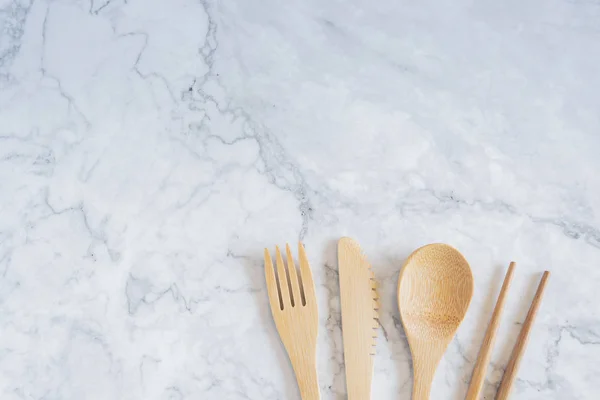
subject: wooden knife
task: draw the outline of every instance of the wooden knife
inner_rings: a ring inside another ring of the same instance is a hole
[[[373,357],[375,353],[375,342],[379,325],[378,320],[378,312],[379,306],[376,285],[371,267],[356,241],[349,238],[342,238],[338,243],[338,255],[342,324],[343,341],[348,400],[370,400],[373,366]]]

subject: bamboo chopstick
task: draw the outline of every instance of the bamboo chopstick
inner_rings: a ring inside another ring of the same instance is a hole
[[[504,400],[508,399],[513,384],[527,343],[530,331],[540,305],[545,287],[550,274],[550,271],[545,271],[542,277],[535,295],[532,302],[526,318],[524,322],[517,341],[514,347],[495,400]]]
[[[467,395],[465,400],[478,400],[482,389],[488,364],[490,360],[497,331],[504,306],[508,289],[510,285],[514,271],[515,263],[511,261],[506,274],[492,315],[482,344],[479,353],[477,361],[475,365]]]

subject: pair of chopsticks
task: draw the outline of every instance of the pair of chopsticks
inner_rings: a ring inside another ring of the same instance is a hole
[[[500,293],[481,347],[468,390],[466,400],[478,400],[484,381],[487,367],[489,363],[500,319],[506,298],[507,290],[510,285],[514,270],[515,263],[511,262],[505,277]],[[508,363],[501,383],[496,396],[496,400],[507,400],[513,384],[526,346],[531,328],[541,302],[542,297],[550,272],[545,270],[539,284],[526,318],[524,322]]]

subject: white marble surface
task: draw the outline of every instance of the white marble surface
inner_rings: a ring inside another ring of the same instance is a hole
[[[268,310],[261,259],[263,247],[304,240],[318,287],[321,332],[317,355],[323,399],[345,399],[335,242],[343,234],[358,239],[371,261],[383,292],[382,332],[376,354],[373,399],[409,399],[411,387],[410,357],[394,298],[399,268],[407,255],[422,244],[440,241],[455,245],[471,263],[477,287],[468,316],[438,369],[432,393],[434,399],[462,399],[505,268],[511,259],[519,263],[485,389],[486,399],[491,399],[543,268],[553,272],[515,388],[515,399],[596,399],[600,390],[600,93],[600,3],[596,0],[472,1],[343,1],[61,0],[0,0],[0,396],[3,400],[130,399],[299,399],[295,381]]]

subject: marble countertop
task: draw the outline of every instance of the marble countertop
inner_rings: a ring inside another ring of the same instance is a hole
[[[508,262],[518,264],[484,390],[486,399],[492,399],[543,269],[553,271],[516,383],[513,399],[596,399],[600,389],[600,102],[600,8],[597,0],[505,1],[323,1],[95,0],[0,0],[0,397],[4,399],[158,399],[299,399],[295,379],[269,312],[262,263],[263,248],[304,241],[317,285],[320,325],[318,368],[323,399],[346,399],[335,244],[342,235],[357,238],[370,260],[382,291],[381,330],[375,360],[373,399],[410,398],[411,360],[395,300],[398,273],[404,259],[418,246],[445,241],[460,250],[471,264],[476,288],[467,317],[437,370],[432,395],[434,399],[462,399]]]

